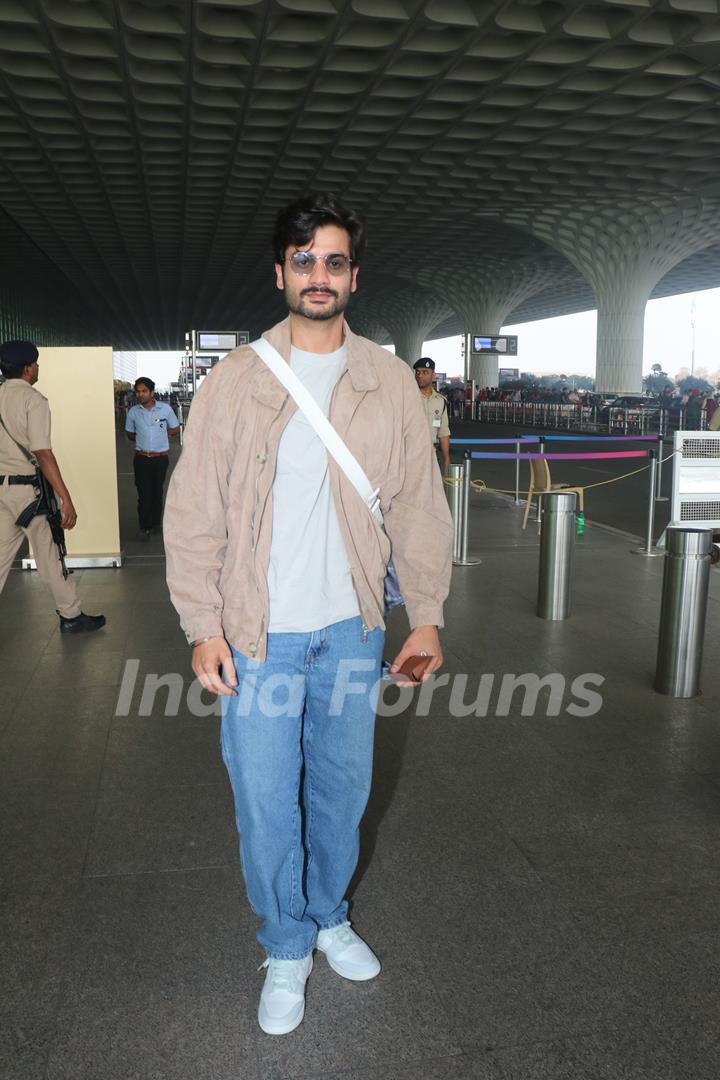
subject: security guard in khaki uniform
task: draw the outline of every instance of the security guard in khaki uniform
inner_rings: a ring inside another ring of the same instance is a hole
[[[432,386],[435,370],[435,362],[429,358],[420,358],[414,365],[415,377],[420,391],[428,422],[432,444],[439,450],[442,461],[442,467],[446,470],[450,463],[450,433],[446,401]]]
[[[10,569],[25,534],[31,543],[39,574],[51,590],[63,633],[77,633],[97,630],[105,624],[105,616],[87,616],[81,610],[73,580],[63,576],[58,549],[54,543],[46,516],[37,514],[24,529],[16,525],[16,520],[36,497],[35,471],[20,447],[31,453],[62,504],[62,528],[72,529],[78,518],[51,448],[50,430],[51,424],[49,405],[46,398],[32,387],[38,378],[38,352],[33,343],[26,341],[9,341],[0,345],[0,370],[7,381],[0,387],[0,594],[4,586]]]

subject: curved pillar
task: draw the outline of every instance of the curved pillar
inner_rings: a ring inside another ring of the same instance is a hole
[[[642,385],[642,373],[645,306],[657,283],[680,261],[720,240],[717,199],[670,193],[650,198],[629,197],[544,207],[536,212],[528,208],[510,211],[509,224],[527,229],[563,253],[593,286],[598,308],[595,390],[602,392],[640,392]]]
[[[426,338],[426,332],[433,329],[422,325],[414,328],[408,326],[401,329],[394,329],[391,333],[395,350],[395,354],[411,366],[423,353],[423,345]]]
[[[642,276],[626,281],[625,289],[612,288],[597,295],[598,310],[595,383],[597,392],[642,393],[642,377],[645,311],[651,290]]]

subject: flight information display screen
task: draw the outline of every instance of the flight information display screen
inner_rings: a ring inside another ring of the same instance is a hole
[[[503,335],[499,336],[493,335],[473,335],[472,340],[473,344],[472,351],[477,353],[484,352],[496,352],[511,356],[517,355],[518,340],[516,336],[511,336]]]

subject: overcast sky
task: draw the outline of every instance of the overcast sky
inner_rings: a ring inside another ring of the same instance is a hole
[[[674,377],[682,367],[690,368],[692,352],[692,305],[695,300],[695,369],[706,369],[711,375],[720,369],[720,288],[651,301],[646,308],[643,371],[648,373],[653,363],[660,363],[668,374]],[[595,359],[596,311],[506,327],[502,331],[518,335],[518,358],[507,359],[506,366],[518,366],[520,371],[594,375]],[[176,380],[181,356],[179,352],[138,352],[138,374],[146,374],[163,387]],[[425,343],[423,353],[435,358],[437,370],[450,376],[463,374],[460,336]],[[487,327],[476,327],[474,332],[483,333]]]

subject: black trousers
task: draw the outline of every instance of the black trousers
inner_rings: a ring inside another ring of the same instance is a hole
[[[148,457],[136,454],[134,458],[134,467],[135,483],[138,494],[138,513],[140,530],[147,531],[158,528],[162,525],[163,494],[164,486],[169,461],[168,456]]]

